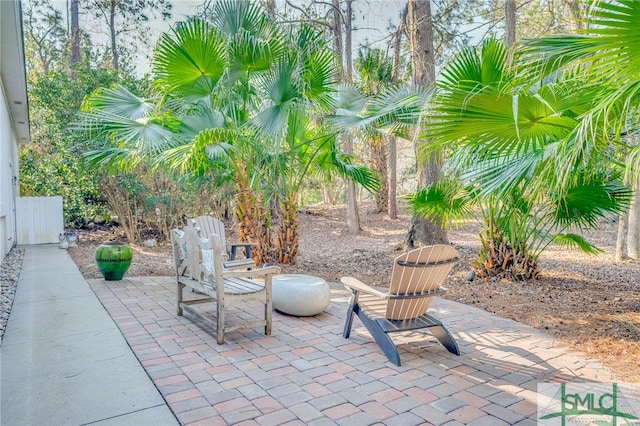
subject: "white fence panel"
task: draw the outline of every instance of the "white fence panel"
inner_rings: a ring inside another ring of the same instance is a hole
[[[16,200],[16,213],[17,243],[21,245],[38,244],[59,243],[59,234],[64,232],[63,211],[62,196],[53,196],[51,197],[18,197]]]

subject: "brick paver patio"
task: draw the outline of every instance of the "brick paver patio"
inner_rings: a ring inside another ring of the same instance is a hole
[[[122,332],[134,352],[181,423],[187,425],[249,424],[270,425],[288,424],[320,425],[329,424],[362,425],[376,424],[395,425],[431,424],[436,425],[534,425],[536,417],[536,385],[543,382],[610,382],[615,379],[600,363],[558,343],[550,336],[516,322],[500,318],[478,309],[438,298],[431,307],[456,337],[462,356],[451,355],[429,334],[418,332],[394,335],[394,341],[400,342],[402,366],[397,367],[389,362],[356,317],[350,340],[342,337],[348,294],[339,284],[332,284],[332,302],[326,312],[314,317],[300,318],[274,313],[272,336],[264,336],[260,330],[242,330],[225,336],[226,344],[218,345],[210,332],[185,317],[176,317],[174,277],[143,277],[114,282],[89,280],[91,286]],[[238,309],[236,316],[249,315]]]

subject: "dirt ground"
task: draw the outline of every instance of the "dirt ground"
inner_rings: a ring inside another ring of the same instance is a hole
[[[617,264],[614,259],[617,225],[603,223],[600,229],[588,235],[606,253],[594,256],[552,247],[541,256],[540,263],[543,271],[540,279],[530,282],[523,282],[467,280],[472,262],[480,247],[475,223],[449,231],[450,242],[460,252],[461,258],[446,284],[449,292],[443,297],[484,309],[502,317],[512,319],[549,333],[573,347],[599,359],[625,382],[640,383],[640,262],[630,261]],[[283,272],[312,274],[336,282],[343,276],[353,276],[371,285],[387,286],[393,258],[399,254],[410,218],[406,215],[392,221],[386,214],[370,213],[371,206],[363,205],[360,214],[362,232],[354,237],[347,233],[345,206],[300,209],[300,253],[297,266],[283,266]],[[160,242],[154,247],[134,246],[134,259],[127,276],[173,275],[171,247],[167,242]],[[124,239],[117,231],[104,229],[90,232],[81,230],[79,246],[68,251],[86,278],[101,277],[92,255],[101,242]],[[233,242],[233,230],[228,226],[227,240]]]

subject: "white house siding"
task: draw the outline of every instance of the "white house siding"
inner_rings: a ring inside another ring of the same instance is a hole
[[[30,139],[24,53],[21,6],[20,1],[14,0],[0,0],[0,260],[5,256],[16,242],[17,237],[16,228],[15,200],[19,195],[18,143],[28,143]]]
[[[15,199],[18,195],[18,155],[17,140],[14,133],[6,98],[3,84],[0,84],[1,99],[0,106],[0,216],[0,258],[3,258],[9,251],[16,241],[15,212]]]

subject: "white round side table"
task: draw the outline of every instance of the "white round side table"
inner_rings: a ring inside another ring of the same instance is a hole
[[[330,302],[330,288],[328,284],[324,279],[314,276],[299,274],[284,274],[272,276],[272,298],[273,308],[280,312],[295,316],[311,316],[316,315],[324,311],[328,306]]]

